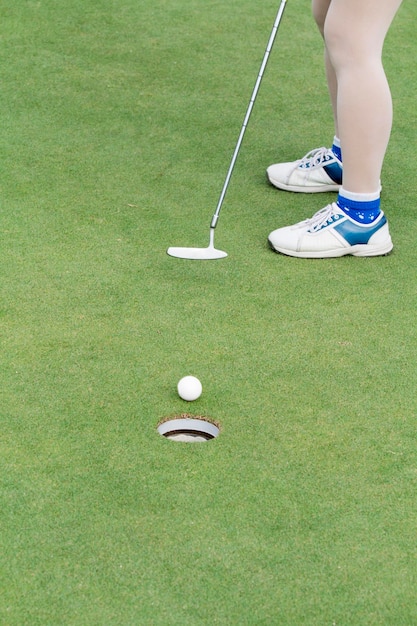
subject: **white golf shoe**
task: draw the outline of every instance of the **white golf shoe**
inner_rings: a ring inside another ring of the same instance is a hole
[[[364,257],[386,255],[392,250],[393,246],[386,218],[382,210],[371,224],[361,224],[350,218],[340,209],[336,203],[332,203],[319,211],[311,218],[291,226],[280,228],[271,232],[268,238],[271,247],[277,252],[294,257],[307,258],[328,258],[349,255]]]
[[[338,191],[342,183],[342,175],[343,169],[341,161],[335,156],[331,149],[322,147],[312,151],[299,160],[291,162],[274,164],[267,168],[267,176],[271,184],[280,189],[288,191],[306,193],[316,193],[332,191]]]

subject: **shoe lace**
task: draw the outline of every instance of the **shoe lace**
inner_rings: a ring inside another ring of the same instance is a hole
[[[305,222],[310,232],[316,232],[321,229],[324,225],[328,225],[339,219],[340,217],[339,213],[336,209],[334,203],[328,205],[314,214],[311,218],[306,220]]]
[[[325,147],[321,147],[311,151],[304,156],[299,163],[299,167],[304,168],[312,168],[321,166],[325,162],[332,160],[334,156],[330,149]]]

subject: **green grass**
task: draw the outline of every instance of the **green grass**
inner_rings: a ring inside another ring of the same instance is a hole
[[[273,161],[293,158],[332,139],[331,115],[322,68],[321,45],[306,4],[288,4],[216,232],[216,245],[230,253],[226,260],[206,264],[172,259],[164,253],[169,245],[207,246],[210,224],[277,7],[272,3],[229,2],[102,0],[52,1],[4,0],[0,8],[1,103],[0,230],[1,279],[0,284],[0,469],[0,623],[8,625],[269,625],[405,625],[416,623],[417,452],[416,447],[416,227],[414,169],[415,6],[405,2],[386,41],[385,58],[395,104],[395,125],[383,172],[383,202],[396,249],[389,258],[306,261],[273,255],[265,244],[268,231],[310,215],[332,197],[305,197],[277,192],[265,184],[264,168]],[[170,443],[156,433],[158,420],[188,410],[220,421],[221,436],[205,445]],[[203,382],[203,396],[191,406],[177,398],[176,383],[185,374],[196,374]]]

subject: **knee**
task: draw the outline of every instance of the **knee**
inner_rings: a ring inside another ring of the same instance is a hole
[[[344,25],[331,19],[327,19],[324,26],[323,35],[328,55],[336,72],[340,69],[358,64],[362,64],[367,61],[368,50],[364,48],[360,38],[356,32],[349,31]]]
[[[380,40],[368,29],[361,27],[349,27],[343,19],[336,19],[330,13],[325,21],[323,33],[325,43],[328,54],[336,73],[341,69],[348,67],[364,67],[381,59],[382,49]]]
[[[347,33],[342,31],[340,25],[333,20],[329,19],[325,21],[323,28],[323,35],[328,55],[335,70],[340,66],[340,64],[347,61],[346,55],[348,51],[347,50],[348,42],[346,37]]]

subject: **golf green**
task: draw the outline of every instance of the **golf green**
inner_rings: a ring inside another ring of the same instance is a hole
[[[322,43],[311,18],[309,2],[288,2],[216,230],[216,247],[228,252],[227,258],[210,261],[179,260],[165,254],[169,246],[208,246],[210,225],[279,3],[198,1],[136,0],[3,0],[0,7],[1,102],[0,231],[0,394],[0,622],[8,626],[179,625],[410,625],[416,623],[417,448],[416,443],[417,264],[414,159],[415,148],[416,4],[404,2],[387,37],[384,58],[394,100],[394,127],[383,170],[383,208],[389,220],[395,250],[389,257],[315,260],[293,259],[273,253],[265,243],[270,230],[301,220],[331,201],[333,194],[305,196],[277,191],[265,182],[265,168],[272,162],[294,159],[333,139],[332,118],[323,69]],[[173,442],[157,433],[160,421],[185,414],[202,416],[220,426],[219,436],[204,443]],[[198,376],[204,391],[194,403],[180,400],[176,383],[186,375]]]

